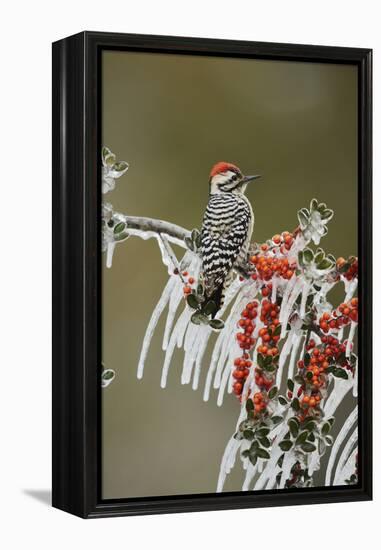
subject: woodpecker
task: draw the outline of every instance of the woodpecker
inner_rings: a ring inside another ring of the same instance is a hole
[[[206,301],[211,300],[215,302],[218,311],[223,305],[225,292],[234,278],[234,268],[246,263],[248,251],[254,225],[254,215],[250,202],[244,194],[248,183],[260,177],[260,175],[244,176],[239,168],[233,164],[226,162],[219,162],[211,169],[209,181],[210,191],[208,204],[204,215],[201,236],[202,271],[204,279]]]

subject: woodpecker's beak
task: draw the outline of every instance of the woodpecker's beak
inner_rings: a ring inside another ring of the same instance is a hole
[[[242,180],[242,184],[246,184],[252,181],[261,177],[261,175],[251,175],[247,176],[244,176]]]

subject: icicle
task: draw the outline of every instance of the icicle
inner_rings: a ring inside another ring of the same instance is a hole
[[[190,383],[194,361],[197,354],[198,349],[195,343],[197,339],[198,334],[201,327],[190,322],[188,325],[185,337],[184,346],[185,357],[183,365],[183,369],[181,379],[181,384],[186,384]]]
[[[118,244],[114,241],[112,241],[107,244],[106,264],[106,268],[111,268],[112,266],[113,256],[116,244]]]
[[[282,466],[282,474],[280,482],[280,488],[284,488],[287,480],[289,479],[291,472],[291,470],[296,461],[295,453],[292,449],[285,454],[285,455]]]
[[[212,331],[209,326],[205,326],[201,335],[198,340],[197,346],[198,350],[196,360],[193,380],[192,387],[193,391],[198,389],[199,380],[201,369],[202,361],[207,345],[209,337]]]
[[[341,275],[340,277],[344,284],[345,291],[346,293],[344,301],[344,303],[346,303],[351,300],[353,296],[356,291],[358,284],[358,280],[359,279],[355,278],[350,281],[347,280],[344,275]]]
[[[331,485],[331,475],[334,463],[340,447],[344,441],[352,427],[357,421],[358,415],[358,409],[357,404],[351,413],[347,418],[337,436],[331,451],[326,471],[325,482],[326,487]]]
[[[334,478],[333,485],[341,484],[339,480],[340,480],[344,467],[347,461],[354,446],[358,447],[357,446],[358,440],[358,431],[356,426],[354,431],[348,440],[341,454],[337,464]]]
[[[162,389],[166,387],[168,372],[175,346],[181,347],[184,336],[185,331],[189,322],[192,313],[189,308],[185,308],[183,312],[178,319],[176,324],[173,330],[166,352],[164,363],[162,368],[161,385]]]
[[[314,450],[316,451],[312,452],[309,458],[308,473],[309,476],[312,476],[315,471],[319,469],[320,465],[320,456],[318,450]]]
[[[353,385],[353,379],[349,378],[348,380],[334,378],[333,384],[333,388],[329,396],[324,405],[324,412],[327,417],[333,416],[336,410],[343,400],[345,396],[352,387]]]
[[[291,349],[293,340],[295,333],[295,329],[291,328],[284,343],[280,354],[279,361],[278,369],[276,377],[276,385],[278,388],[280,387],[283,374],[283,369]]]
[[[235,439],[231,437],[225,449],[221,462],[218,480],[216,492],[218,493],[222,492],[225,480],[227,475],[231,470],[234,465],[235,459],[236,453],[240,446],[240,442]],[[234,459],[232,462],[232,457],[234,457]]]
[[[272,286],[271,302],[275,304],[277,292],[277,283],[279,279],[277,276],[273,276],[271,280]]]
[[[137,376],[140,380],[143,376],[144,366],[145,362],[153,335],[155,329],[159,319],[167,304],[175,286],[177,281],[173,276],[168,281],[158,302],[153,312],[150,320],[147,327],[143,341],[137,372]]]
[[[352,321],[350,326],[350,330],[349,335],[347,341],[346,350],[345,355],[346,353],[346,357],[349,357],[351,353],[352,347],[352,343],[354,338],[357,325],[357,323]]]
[[[283,313],[283,317],[281,321],[282,327],[280,338],[284,338],[287,330],[287,326],[292,309],[294,304],[297,299],[304,284],[302,280],[297,280],[285,307]],[[282,305],[283,307],[283,302]]]
[[[246,473],[244,481],[242,487],[242,491],[246,491],[250,490],[250,485],[255,476],[257,472],[261,472],[263,469],[263,461],[260,459],[258,459],[257,464],[254,466],[249,462]]]
[[[282,322],[283,321],[288,300],[291,293],[298,280],[296,276],[294,275],[288,282],[285,288],[282,301],[279,317],[280,322]]]
[[[291,349],[292,349],[288,368],[288,372],[287,377],[288,379],[292,379],[293,377],[296,360],[296,356],[300,345],[300,343],[303,338],[303,334],[296,334],[294,335],[293,336],[293,343]]]
[[[352,392],[354,397],[357,398],[358,396],[358,369],[359,367],[358,362],[358,358],[356,358],[355,366],[354,367],[353,386]]]
[[[338,474],[336,485],[345,485],[345,480],[350,478],[350,476],[354,473],[356,466],[356,459],[358,452],[358,447],[356,446],[353,450],[351,454],[340,472],[335,472]]]
[[[300,309],[300,317],[303,319],[305,317],[306,311],[305,312],[307,299],[311,288],[311,284],[304,280],[303,279],[302,294]]]
[[[166,323],[163,340],[162,349],[165,351],[167,348],[170,334],[173,324],[176,312],[182,300],[183,295],[183,291],[181,286],[177,284],[177,288],[174,289],[170,297],[169,306]]]

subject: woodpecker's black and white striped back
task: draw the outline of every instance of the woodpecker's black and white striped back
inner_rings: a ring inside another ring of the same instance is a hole
[[[233,268],[246,260],[248,248],[253,228],[253,213],[248,199],[242,194],[226,192],[211,194],[204,217],[201,235],[202,266],[207,297],[214,300],[219,308],[222,306],[225,290],[232,280]]]

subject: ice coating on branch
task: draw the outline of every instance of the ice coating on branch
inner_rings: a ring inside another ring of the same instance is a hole
[[[335,485],[339,485],[343,483],[342,475],[344,470],[345,465],[354,448],[357,449],[358,439],[358,430],[356,426],[352,434],[348,439],[346,443],[338,461],[335,473],[333,484]]]
[[[350,478],[350,477],[354,472],[356,468],[356,464],[358,452],[358,447],[356,446],[352,451],[349,457],[340,471],[337,468],[336,475],[334,485],[346,485],[346,480]]]
[[[337,455],[341,446],[345,440],[348,434],[354,425],[357,421],[358,415],[358,407],[356,406],[346,420],[343,425],[333,445],[329,459],[326,472],[325,483],[327,485],[331,485],[331,476],[333,467],[336,460]]]
[[[127,162],[123,161],[117,162],[115,154],[111,152],[110,148],[104,147],[102,149],[102,193],[105,194],[115,189],[115,180],[122,176],[128,170],[129,166]]]
[[[157,324],[164,310],[167,305],[173,291],[176,285],[176,281],[175,277],[171,277],[168,281],[158,302],[153,312],[150,320],[147,327],[145,335],[143,341],[142,348],[140,356],[138,365],[137,374],[138,379],[141,379],[143,377],[144,367],[145,361],[148,354],[150,344]]]

